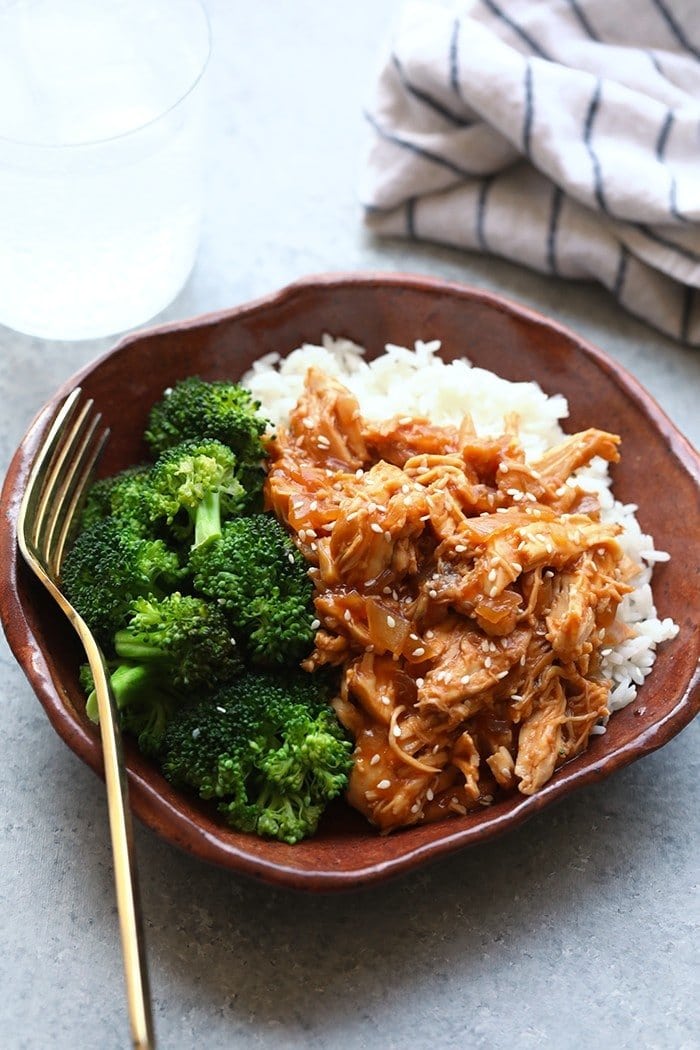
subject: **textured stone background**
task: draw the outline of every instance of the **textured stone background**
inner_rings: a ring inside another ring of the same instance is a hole
[[[157,1023],[163,1048],[295,1047],[331,1050],[448,1047],[584,1050],[602,1047],[687,1048],[698,1046],[698,723],[694,724],[661,751],[550,810],[508,837],[375,890],[342,897],[312,898],[271,890],[193,861],[139,827],[137,835]],[[495,289],[560,319],[625,363],[692,440],[699,441],[700,356],[662,338],[621,311],[604,291],[542,278],[503,262],[404,242],[374,243],[363,231],[355,187],[366,136],[361,114],[397,1],[265,0],[207,0],[216,43],[210,72],[211,122],[207,220],[198,265],[186,289],[163,316],[169,319],[243,302],[309,272],[348,269],[403,270],[433,274]],[[115,1048],[128,1046],[103,786],[55,735],[1,638],[2,718],[0,737],[0,905],[1,1043],[9,1048]],[[3,470],[36,409],[63,380],[110,343],[50,344],[0,329],[0,466]]]

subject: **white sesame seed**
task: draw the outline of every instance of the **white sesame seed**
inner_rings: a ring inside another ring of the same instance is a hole
[[[401,487],[401,492],[405,495],[407,495],[410,491],[410,486],[406,483],[404,483]]]
[[[302,421],[303,426],[308,429],[313,429],[315,425],[314,420],[310,417],[305,417]]]
[[[457,544],[454,548],[455,552],[460,553],[461,553],[465,552],[467,548],[462,544]]]
[[[425,652],[425,648],[423,647],[418,647],[413,651],[412,655],[416,657],[424,656]]]
[[[460,683],[464,685],[468,684],[470,680],[471,676],[472,675],[466,674],[460,678]]]
[[[426,792],[426,798],[428,801],[432,801],[434,797],[434,793],[431,787]]]
[[[383,705],[387,705],[387,707],[390,703],[390,698],[385,694],[381,694],[380,697],[380,701]]]
[[[353,520],[357,517],[357,511],[349,512],[346,516],[346,521],[349,522]]]
[[[408,416],[403,416],[405,417],[401,417],[398,421],[400,425],[406,425],[410,423],[412,419],[412,417]]]
[[[216,710],[220,713],[224,714],[226,713],[226,709],[223,707],[217,705],[216,708]]]
[[[287,556],[288,560],[290,564],[294,564],[295,561],[294,556],[290,551]]]
[[[419,689],[423,687],[424,683],[424,679],[421,677],[417,678],[416,677],[415,683],[417,687]]]
[[[369,765],[374,766],[380,762],[380,755],[377,753],[375,753],[370,760]]]
[[[484,665],[486,668],[490,668],[492,664],[492,660],[490,656],[487,656],[484,661]]]
[[[375,502],[369,502],[367,505],[367,509],[368,513],[374,513],[374,512],[377,508],[377,506]]]
[[[311,621],[311,625],[310,625],[312,630],[317,630],[321,627],[320,619],[316,618]]]
[[[382,527],[378,523],[374,522],[370,525],[371,530],[379,534],[383,533],[383,531]]]
[[[360,468],[358,468],[355,473],[355,475],[356,479],[360,479],[363,475],[364,471]]]
[[[432,589],[428,591],[429,596],[432,600],[437,598],[437,591],[433,589]]]
[[[376,504],[376,510],[382,513],[386,514],[387,512],[387,507],[383,505],[379,504]]]
[[[496,675],[497,679],[501,680],[507,676],[509,672],[507,671],[509,670],[504,670]]]
[[[391,594],[392,588],[388,585],[382,588],[382,593],[387,595]]]
[[[421,808],[419,803],[415,803],[415,804],[411,806],[410,811],[412,814],[416,814],[420,811],[420,807]]]
[[[391,786],[391,781],[385,778],[378,783],[377,786],[378,789],[385,790]]]
[[[492,568],[489,572],[487,578],[489,581],[493,583],[497,578],[497,572],[495,568]]]
[[[309,509],[312,511],[316,511],[318,508],[318,503],[315,499],[309,504]]]
[[[392,538],[391,532],[387,530],[387,531],[384,532],[384,538],[386,542],[391,542]]]
[[[192,734],[192,738],[196,740],[199,736],[201,732],[201,728],[197,727],[192,730],[191,736]]]
[[[387,615],[386,621],[388,626],[393,629],[396,625],[396,623],[395,618],[391,615]]]
[[[418,519],[421,521],[426,521],[430,519],[430,514],[427,514],[422,516]]]
[[[399,725],[395,724],[393,728],[393,734],[396,738],[401,736],[401,729]]]

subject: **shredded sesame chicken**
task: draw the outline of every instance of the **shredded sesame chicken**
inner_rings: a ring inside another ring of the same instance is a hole
[[[579,488],[572,474],[596,456],[615,462],[619,437],[593,428],[567,438],[530,463],[518,440],[517,416],[511,417],[502,436],[478,437],[468,416],[458,428],[404,415],[380,422],[365,420],[353,395],[336,380],[311,367],[301,397],[288,423],[270,439],[265,503],[287,524],[308,563],[315,588],[316,646],[304,665],[310,671],[329,664],[341,669],[341,685],[333,706],[355,741],[355,758],[347,799],[383,831],[466,813],[511,791],[534,794],[564,761],[581,751],[606,715],[611,683],[600,675],[600,658],[614,642],[613,621],[633,571],[618,542],[619,526],[601,522],[595,497]]]

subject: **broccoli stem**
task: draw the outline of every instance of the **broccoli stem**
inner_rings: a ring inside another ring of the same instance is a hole
[[[117,708],[121,709],[129,703],[131,698],[143,688],[143,684],[148,674],[146,667],[140,666],[119,665],[110,676],[110,681],[115,698]],[[89,695],[86,704],[86,714],[94,724],[98,724],[99,716],[96,691],[93,689]]]
[[[195,519],[195,533],[193,549],[199,548],[221,536],[221,505],[220,494],[217,490],[207,494],[197,508]]]
[[[134,663],[150,663],[164,658],[164,653],[159,648],[137,639],[127,629],[122,629],[116,632],[114,639],[114,647],[119,657]]]

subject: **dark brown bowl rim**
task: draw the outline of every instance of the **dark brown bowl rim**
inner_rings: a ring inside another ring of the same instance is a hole
[[[181,331],[251,314],[288,301],[307,289],[321,287],[329,291],[350,286],[385,287],[429,291],[474,301],[559,335],[576,350],[590,357],[652,423],[700,490],[700,455],[647,391],[626,369],[600,350],[554,320],[491,291],[421,275],[377,272],[340,272],[306,276],[274,292],[241,305],[129,333],[65,381],[35,416],[12,458],[0,498],[0,511],[6,526],[0,532],[0,561],[8,567],[5,587],[0,589],[0,615],[9,645],[26,674],[53,727],[73,751],[99,775],[103,775],[99,740],[68,714],[42,652],[26,618],[18,590],[17,576],[19,557],[16,542],[17,515],[28,472],[44,432],[60,401],[90,373],[125,347],[148,336]],[[491,839],[517,827],[576,788],[596,782],[667,743],[689,723],[700,709],[700,662],[671,710],[637,737],[592,762],[564,764],[536,796],[524,797],[504,814],[493,806],[479,823],[462,829],[457,822],[445,822],[442,837],[409,849],[385,861],[347,870],[301,869],[258,856],[217,837],[175,807],[133,767],[128,768],[132,808],[137,818],[172,843],[202,859],[271,884],[309,891],[353,890],[404,873],[427,861]]]

